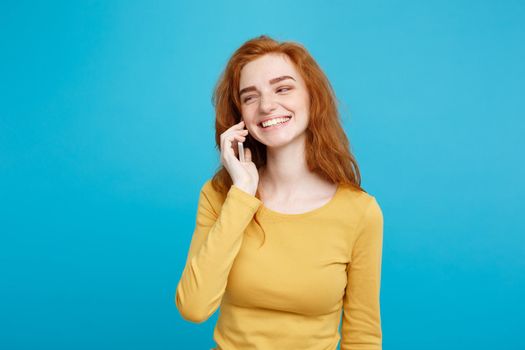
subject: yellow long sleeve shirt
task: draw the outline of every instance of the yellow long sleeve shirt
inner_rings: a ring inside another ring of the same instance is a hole
[[[383,348],[380,316],[380,284],[383,230],[383,215],[375,197],[340,183],[332,200],[319,208],[300,214],[287,214],[274,211],[264,206],[261,200],[233,185],[225,197],[214,190],[209,179],[202,187],[199,198],[195,228],[185,266],[176,290],[175,303],[183,318],[196,323],[205,322],[220,306],[220,311],[213,335],[217,350],[335,350],[341,340],[341,350],[377,350]]]

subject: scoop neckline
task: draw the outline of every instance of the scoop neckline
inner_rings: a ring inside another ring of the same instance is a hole
[[[265,206],[261,199],[259,211],[262,215],[271,217],[292,219],[295,218],[301,218],[317,214],[325,210],[333,204],[339,195],[342,189],[342,184],[338,183],[336,190],[334,194],[328,202],[319,207],[306,212],[300,213],[284,213],[276,211]]]

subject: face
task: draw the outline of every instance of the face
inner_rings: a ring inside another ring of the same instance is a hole
[[[304,141],[305,133],[309,119],[309,95],[304,81],[291,60],[285,54],[267,54],[246,64],[241,71],[239,87],[242,116],[246,126],[251,136],[268,147],[280,147],[293,142]],[[270,125],[265,123],[270,119]]]

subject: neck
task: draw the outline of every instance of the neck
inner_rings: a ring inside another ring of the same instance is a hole
[[[260,179],[260,186],[264,196],[270,196],[273,198],[298,198],[314,185],[320,182],[319,176],[308,169],[305,157],[305,144],[304,138],[299,142],[291,143],[283,147],[277,148],[267,147],[267,160],[266,165],[261,168]]]

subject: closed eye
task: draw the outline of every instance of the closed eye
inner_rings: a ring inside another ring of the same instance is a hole
[[[289,87],[280,87],[275,91],[280,92],[287,92],[292,89]],[[253,98],[256,96],[248,96],[244,98],[243,101],[245,103],[251,101],[249,100]]]

